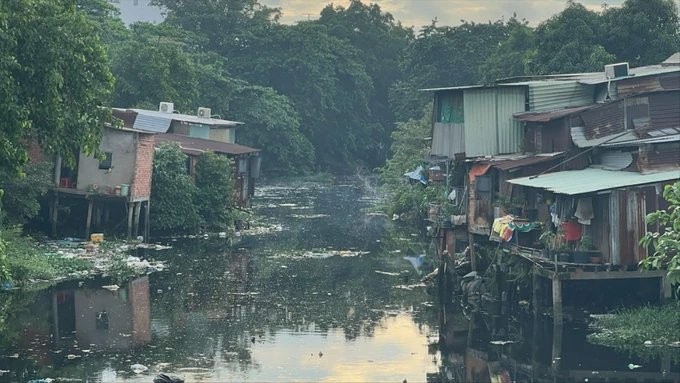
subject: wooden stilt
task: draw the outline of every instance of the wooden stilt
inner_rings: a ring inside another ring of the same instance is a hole
[[[127,236],[128,240],[131,239],[132,235],[133,218],[134,212],[134,207],[132,202],[127,203],[127,226],[128,232],[127,230],[128,235]]]
[[[540,281],[540,276],[534,268],[532,271],[532,298],[533,312],[535,318],[539,316],[542,310],[542,302],[540,294],[541,294]]]
[[[554,317],[553,324],[553,331],[552,354],[552,367],[554,371],[559,371],[561,363],[561,354],[563,334],[563,322],[561,317],[559,319]]]
[[[660,301],[663,302],[666,300],[670,299],[672,295],[672,290],[671,285],[666,274],[665,274],[661,276],[660,281]]]
[[[149,242],[150,222],[150,200],[146,201],[145,221],[144,238],[144,242]]]
[[[476,271],[476,257],[474,245],[474,236],[472,233],[468,233],[468,239],[469,245],[468,243],[470,255],[471,267],[472,271]]]
[[[85,236],[86,239],[90,237],[91,230],[91,226],[93,210],[93,203],[94,203],[93,199],[88,199],[88,208],[86,221]]]
[[[134,237],[136,238],[139,234],[139,225],[141,210],[141,206],[142,202],[135,202],[134,205]]]
[[[53,238],[56,238],[57,234],[58,210],[59,212],[59,196],[57,191],[53,191],[54,195],[52,200],[51,223],[51,234]]]
[[[552,275],[552,294],[553,306],[554,320],[561,322],[563,313],[562,308],[562,282],[558,275]]]

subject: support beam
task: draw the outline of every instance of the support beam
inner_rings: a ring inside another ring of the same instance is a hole
[[[128,231],[127,232],[127,236],[128,240],[131,239],[132,235],[133,218],[134,212],[134,207],[132,202],[127,203],[127,227]]]
[[[562,280],[558,278],[552,278],[552,289],[553,311],[553,319],[557,322],[561,322],[563,314],[562,307]]]
[[[134,205],[134,237],[136,238],[139,234],[139,225],[141,210],[141,206],[142,202],[135,202]]]
[[[471,266],[472,271],[476,271],[476,257],[474,245],[474,234],[470,233],[468,235],[470,256]]]
[[[144,242],[148,243],[149,241],[150,221],[150,200],[146,201],[145,221],[144,238]]]
[[[59,210],[59,193],[55,190],[53,193],[52,203],[51,210],[51,236],[56,239],[57,233],[58,212]]]
[[[540,287],[541,278],[534,265],[532,272],[532,303],[534,316],[535,318],[539,316],[542,310],[541,288]]]
[[[94,203],[93,199],[88,199],[88,208],[86,222],[85,235],[86,241],[90,236],[91,230],[91,226],[93,211],[93,203]]]

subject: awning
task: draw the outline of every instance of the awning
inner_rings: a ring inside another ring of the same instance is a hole
[[[633,172],[606,170],[592,167],[581,170],[566,171],[544,174],[537,177],[533,176],[514,179],[507,181],[512,184],[543,189],[556,193],[570,195],[584,194],[604,190],[610,190],[628,186],[633,186],[675,180],[680,180],[680,169],[644,174]]]

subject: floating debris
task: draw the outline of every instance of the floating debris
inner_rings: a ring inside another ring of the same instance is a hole
[[[315,219],[328,217],[331,215],[325,214],[310,214],[306,215],[298,214],[294,214],[290,215],[291,218],[304,219]]]
[[[148,367],[145,366],[141,364],[134,364],[130,366],[130,367],[133,372],[137,374],[140,374],[144,372],[148,371]]]
[[[390,272],[378,270],[375,270],[375,273],[384,275],[393,276],[397,276],[401,274],[397,272]]]
[[[119,286],[115,284],[113,285],[106,285],[102,286],[102,288],[110,291],[114,292],[120,289],[120,286]]]
[[[503,345],[517,343],[514,341],[504,341],[499,340],[495,341],[490,341],[490,344],[499,345]]]
[[[643,367],[640,365],[638,365],[631,363],[629,365],[628,363],[628,368],[631,370],[637,369]]]

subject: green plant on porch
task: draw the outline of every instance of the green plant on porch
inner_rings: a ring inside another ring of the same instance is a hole
[[[583,235],[576,245],[576,249],[578,250],[585,251],[595,250],[595,248],[591,237],[587,235]]]
[[[650,255],[640,262],[640,266],[647,269],[663,269],[667,270],[667,274],[668,282],[672,284],[680,284],[680,180],[673,184],[665,186],[663,196],[670,205],[666,210],[658,210],[647,215],[646,222],[649,225],[657,225],[658,230],[654,232],[647,232],[644,237],[640,240],[640,244],[650,249]],[[675,295],[680,297],[680,293]]]

